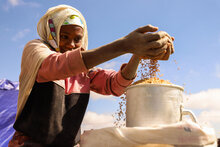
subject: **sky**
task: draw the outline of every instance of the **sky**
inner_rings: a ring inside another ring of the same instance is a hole
[[[160,74],[164,75],[161,79],[169,80],[173,83],[184,87],[185,91],[185,108],[192,110],[195,114],[201,124],[207,124],[215,129],[217,136],[220,137],[220,100],[220,18],[220,1],[218,0],[138,0],[113,0],[109,1],[97,0],[67,0],[63,1],[59,0],[0,0],[0,39],[1,44],[0,51],[0,79],[8,79],[14,81],[18,81],[19,77],[22,52],[24,45],[30,40],[39,38],[36,27],[39,20],[50,7],[62,4],[70,5],[81,11],[87,21],[89,38],[89,49],[91,49],[104,45],[124,36],[139,27],[150,24],[159,27],[159,29],[167,32],[175,38],[174,44],[175,52],[168,61],[160,61]],[[112,126],[114,121],[112,116],[118,108],[119,97],[103,96],[95,93],[91,93],[91,97],[83,124],[84,129],[98,128]],[[99,67],[119,70],[121,64],[128,62],[132,54],[126,54],[102,64]]]

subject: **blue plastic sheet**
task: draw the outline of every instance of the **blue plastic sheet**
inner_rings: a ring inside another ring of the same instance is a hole
[[[5,79],[1,79],[3,80],[0,80],[0,147],[7,147],[8,145],[8,143],[12,137],[14,133],[13,124],[15,120],[16,113],[17,107],[17,103],[18,91],[19,87],[18,86],[18,82],[13,82],[9,80]]]

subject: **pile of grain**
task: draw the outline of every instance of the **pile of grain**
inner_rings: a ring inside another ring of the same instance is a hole
[[[158,60],[142,60],[140,64],[141,64],[140,70],[138,71],[140,75],[140,78],[142,78],[134,83],[133,84],[133,85],[142,84],[173,84],[171,83],[167,80],[163,80],[158,78],[158,76],[162,76],[163,75],[159,75],[160,70],[159,69],[159,65]]]
[[[153,78],[146,79],[142,79],[137,81],[132,84],[132,85],[145,84],[173,84],[171,83],[167,80],[163,80],[156,77],[151,77]]]

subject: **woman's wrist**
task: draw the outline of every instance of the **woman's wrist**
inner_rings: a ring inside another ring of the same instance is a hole
[[[117,40],[119,42],[120,46],[120,48],[124,54],[128,53],[132,53],[132,48],[129,44],[128,39],[127,41],[126,37],[123,37]]]
[[[133,54],[133,55],[130,60],[128,64],[126,66],[122,71],[122,73],[121,73],[124,78],[128,80],[132,80],[136,77],[136,73],[138,68],[139,62],[140,64],[141,58],[138,56]]]
[[[134,60],[139,63],[140,63],[140,62],[142,58],[139,56],[135,54],[134,53],[132,57],[133,59]]]

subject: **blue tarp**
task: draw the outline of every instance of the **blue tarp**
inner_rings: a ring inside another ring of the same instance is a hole
[[[1,81],[0,79],[0,147],[7,147],[8,145],[8,143],[12,137],[14,133],[13,124],[14,123],[16,114],[17,106],[18,88],[19,90],[18,83],[19,82],[13,82],[6,79],[2,79]]]

